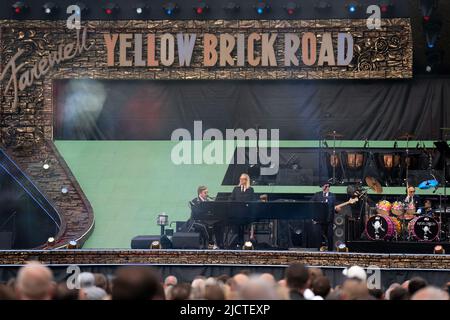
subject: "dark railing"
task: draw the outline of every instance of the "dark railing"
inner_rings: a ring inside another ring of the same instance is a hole
[[[34,248],[46,243],[47,239],[52,236],[56,236],[60,229],[61,223],[61,218],[57,211],[34,183],[30,179],[14,162],[4,151],[0,149],[0,249],[25,249]]]

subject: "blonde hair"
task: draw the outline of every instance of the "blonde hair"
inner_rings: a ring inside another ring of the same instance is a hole
[[[247,179],[247,181],[245,187],[246,189],[250,188],[250,176],[247,174],[243,173],[240,175],[240,179],[242,177],[246,177]]]

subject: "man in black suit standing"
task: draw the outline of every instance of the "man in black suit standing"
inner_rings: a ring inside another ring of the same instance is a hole
[[[323,183],[321,187],[322,191],[315,193],[311,200],[317,202],[323,202],[327,203],[328,207],[328,216],[323,221],[319,221],[322,227],[322,231],[323,237],[327,240],[328,250],[332,252],[334,248],[333,239],[333,228],[335,208],[336,202],[336,198],[334,194],[330,192],[330,184],[328,181]]]
[[[253,188],[250,185],[250,178],[248,174],[242,173],[239,179],[239,185],[234,188],[232,192],[230,197],[230,201],[242,202],[253,201],[255,200],[255,196]],[[244,235],[245,225],[236,225],[232,227],[233,233],[237,233],[237,243],[233,243],[231,246],[232,248],[241,247],[244,243]]]

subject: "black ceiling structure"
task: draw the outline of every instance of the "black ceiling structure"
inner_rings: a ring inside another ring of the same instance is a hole
[[[0,0],[0,19],[35,20],[62,20],[67,18],[66,8],[70,5],[80,3],[84,4],[87,8],[82,13],[82,19],[91,20],[128,20],[132,19],[141,20],[178,19],[184,20],[193,19],[262,19],[267,20],[290,19],[345,19],[352,18],[356,19],[367,18],[366,8],[372,4],[381,5],[387,3],[392,4],[387,11],[382,13],[383,18],[410,17],[412,22],[414,49],[414,74],[450,75],[450,1],[446,0],[360,0],[356,1],[340,0],[278,0],[274,1],[252,0],[229,1],[225,0],[180,0],[176,1],[114,0],[55,0],[51,1],[45,0],[19,1],[11,0]],[[439,25],[436,43],[432,50],[428,49],[427,35],[427,23]],[[434,8],[430,15],[430,21],[424,22],[424,3],[432,3]],[[20,14],[16,13],[13,6],[21,1],[27,7]],[[169,15],[163,10],[166,5],[174,5],[178,8]],[[257,9],[260,2],[267,4],[267,8],[259,15]],[[47,4],[52,4],[55,9],[50,15],[44,11]],[[208,9],[199,14],[196,9],[202,3],[206,4]],[[350,12],[349,3],[357,3],[356,12]],[[296,5],[294,12],[287,10],[292,3]],[[105,13],[112,5],[116,8],[110,14]],[[434,63],[432,71],[426,69],[430,62]],[[142,14],[137,13],[137,7],[143,7]]]

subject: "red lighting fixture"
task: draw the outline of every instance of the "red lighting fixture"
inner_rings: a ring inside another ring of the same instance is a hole
[[[17,1],[12,5],[13,11],[16,15],[23,14],[28,9],[28,5],[25,3],[21,1]]]
[[[380,9],[382,13],[387,13],[393,6],[392,2],[388,0],[383,0],[382,2],[381,0],[379,7],[380,5]]]
[[[114,3],[108,3],[108,4],[103,7],[105,8],[103,8],[106,15],[114,15],[118,13],[119,9],[118,5],[117,5]]]
[[[436,1],[434,0],[420,0],[420,7],[423,19],[424,22],[427,23],[431,20],[431,15],[432,17],[433,13],[437,7]]]
[[[296,11],[298,8],[297,4],[294,2],[288,2],[284,7],[284,8],[286,11],[288,15],[294,15]]]
[[[199,0],[197,5],[195,6],[194,7],[195,12],[199,15],[205,14],[209,9],[208,4],[207,6],[206,1],[202,0]]]

